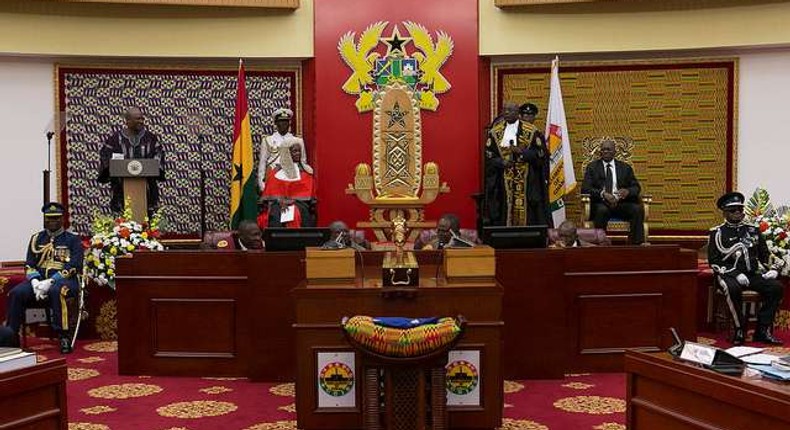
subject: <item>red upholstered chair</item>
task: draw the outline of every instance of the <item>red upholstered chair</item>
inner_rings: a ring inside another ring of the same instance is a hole
[[[611,241],[606,234],[606,231],[602,229],[588,228],[577,228],[577,235],[579,239],[597,246],[607,246],[611,245]],[[559,236],[556,229],[548,229],[549,244],[553,244],[559,241]]]
[[[201,244],[201,249],[231,250],[237,250],[236,246],[235,231],[209,231],[204,234],[203,242]]]

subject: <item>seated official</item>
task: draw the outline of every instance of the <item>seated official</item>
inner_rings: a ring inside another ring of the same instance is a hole
[[[321,247],[327,249],[336,249],[351,248],[359,251],[368,250],[372,249],[370,243],[366,240],[352,236],[348,227],[343,221],[334,221],[329,225],[330,233],[330,239]]]
[[[261,228],[272,227],[285,227],[289,228],[314,227],[315,221],[314,206],[315,202],[313,172],[312,167],[302,161],[303,141],[299,138],[291,137],[282,142],[279,147],[279,163],[267,171],[266,185],[259,198],[264,208],[258,218],[258,223]]]
[[[615,141],[605,140],[600,144],[600,159],[590,163],[586,168],[581,193],[590,195],[591,207],[591,215],[595,228],[605,229],[610,218],[615,217],[629,221],[630,227],[629,239],[631,244],[642,244],[644,240],[644,210],[641,204],[640,197],[641,188],[631,166],[624,162],[615,159],[616,152]]]
[[[221,232],[207,232],[201,244],[201,249],[239,250],[246,250],[263,249],[262,233],[256,221],[250,220],[242,220],[239,224],[236,232],[227,231]]]
[[[783,285],[777,280],[778,272],[773,268],[769,268],[769,251],[765,240],[757,226],[744,224],[744,194],[732,192],[724,195],[718,199],[717,205],[722,211],[725,222],[710,230],[708,245],[708,262],[717,278],[727,303],[727,308],[732,315],[734,330],[732,343],[736,345],[744,344],[747,322],[743,313],[742,290],[753,290],[759,293],[762,302],[757,315],[757,326],[752,341],[775,345],[783,343],[772,335],[775,316],[783,297]],[[767,268],[764,271],[760,270],[761,265]]]
[[[566,220],[561,223],[557,229],[557,234],[558,238],[551,245],[551,247],[563,248],[582,247],[593,247],[597,245],[583,240],[579,238],[576,225],[571,220]]]
[[[79,236],[63,229],[63,217],[65,210],[61,204],[52,202],[43,206],[44,221],[45,229],[33,235],[28,245],[26,263],[26,280],[14,287],[8,294],[8,306],[7,325],[13,333],[18,334],[23,321],[26,309],[36,304],[47,305],[52,311],[52,327],[59,336],[61,353],[71,353],[71,343],[68,334],[69,327],[68,323],[69,319],[65,298],[76,296],[79,287],[77,276],[82,273],[84,250]]]
[[[427,250],[442,249],[450,247],[471,247],[475,246],[474,241],[461,235],[459,218],[454,214],[446,214],[441,216],[438,222],[435,236],[430,239],[426,242],[423,242],[422,235],[418,236],[414,244],[414,250]]]

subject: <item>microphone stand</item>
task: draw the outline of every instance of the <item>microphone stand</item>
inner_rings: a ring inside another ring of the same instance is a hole
[[[51,164],[51,141],[55,133],[50,131],[46,133],[47,143],[47,170],[42,171],[43,177],[43,204],[49,203],[50,199],[50,186]]]

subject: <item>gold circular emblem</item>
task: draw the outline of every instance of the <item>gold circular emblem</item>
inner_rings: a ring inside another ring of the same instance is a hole
[[[91,352],[117,352],[117,341],[101,341],[85,345],[84,349]]]
[[[518,382],[514,381],[505,380],[504,383],[504,393],[513,393],[521,391],[526,387],[524,385]]]
[[[78,368],[68,367],[68,380],[71,381],[83,380],[98,376],[100,375],[100,372],[94,369],[82,368]]]
[[[296,421],[276,421],[278,422],[262,423],[256,424],[243,430],[297,430]]]
[[[141,174],[143,169],[142,163],[140,161],[136,160],[132,160],[128,163],[127,168],[127,170],[129,174],[133,176],[137,176]]]
[[[580,390],[588,389],[589,388],[594,387],[594,385],[575,381],[574,382],[570,382],[562,385],[563,387],[575,389]]]
[[[354,385],[354,374],[351,368],[342,362],[332,362],[324,366],[319,373],[319,387],[327,394],[334,397],[342,397],[350,392]]]
[[[213,387],[209,387],[201,389],[198,391],[208,394],[219,394],[233,391],[233,389],[222,386],[211,386]]]
[[[224,248],[228,247],[228,241],[226,240],[221,240],[216,243],[217,248]]]
[[[157,385],[137,383],[127,383],[123,384],[109,385],[95,388],[88,391],[88,395],[95,398],[114,399],[123,399],[148,396],[161,392],[164,389]]]
[[[101,405],[80,409],[80,411],[86,414],[91,415],[96,415],[111,412],[117,411],[117,409],[109,406]]]
[[[520,420],[508,418],[503,418],[502,425],[498,430],[549,430],[549,427],[533,421],[527,420]]]
[[[103,424],[88,423],[76,422],[70,422],[68,425],[68,430],[109,430],[111,428]]]
[[[273,386],[269,390],[270,393],[278,396],[289,397],[295,397],[295,388],[294,383],[284,383],[286,384],[281,384]]]
[[[190,401],[186,402],[178,402],[157,408],[157,413],[161,416],[169,417],[194,419],[224,415],[236,411],[239,407],[233,403],[216,401]]]
[[[610,397],[590,396],[578,396],[560,399],[554,402],[554,406],[559,409],[569,412],[596,414],[603,414],[622,413],[626,411],[626,404],[624,400]]]
[[[603,423],[601,424],[593,427],[594,430],[626,430],[626,426],[624,424],[614,423]]]

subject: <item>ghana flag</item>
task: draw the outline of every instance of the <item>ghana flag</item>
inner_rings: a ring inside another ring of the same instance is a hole
[[[246,219],[255,220],[257,216],[257,196],[256,183],[253,174],[254,169],[253,150],[245,80],[245,73],[242,59],[240,60],[237,84],[237,93],[235,111],[230,189],[230,228],[236,229],[240,221]]]

